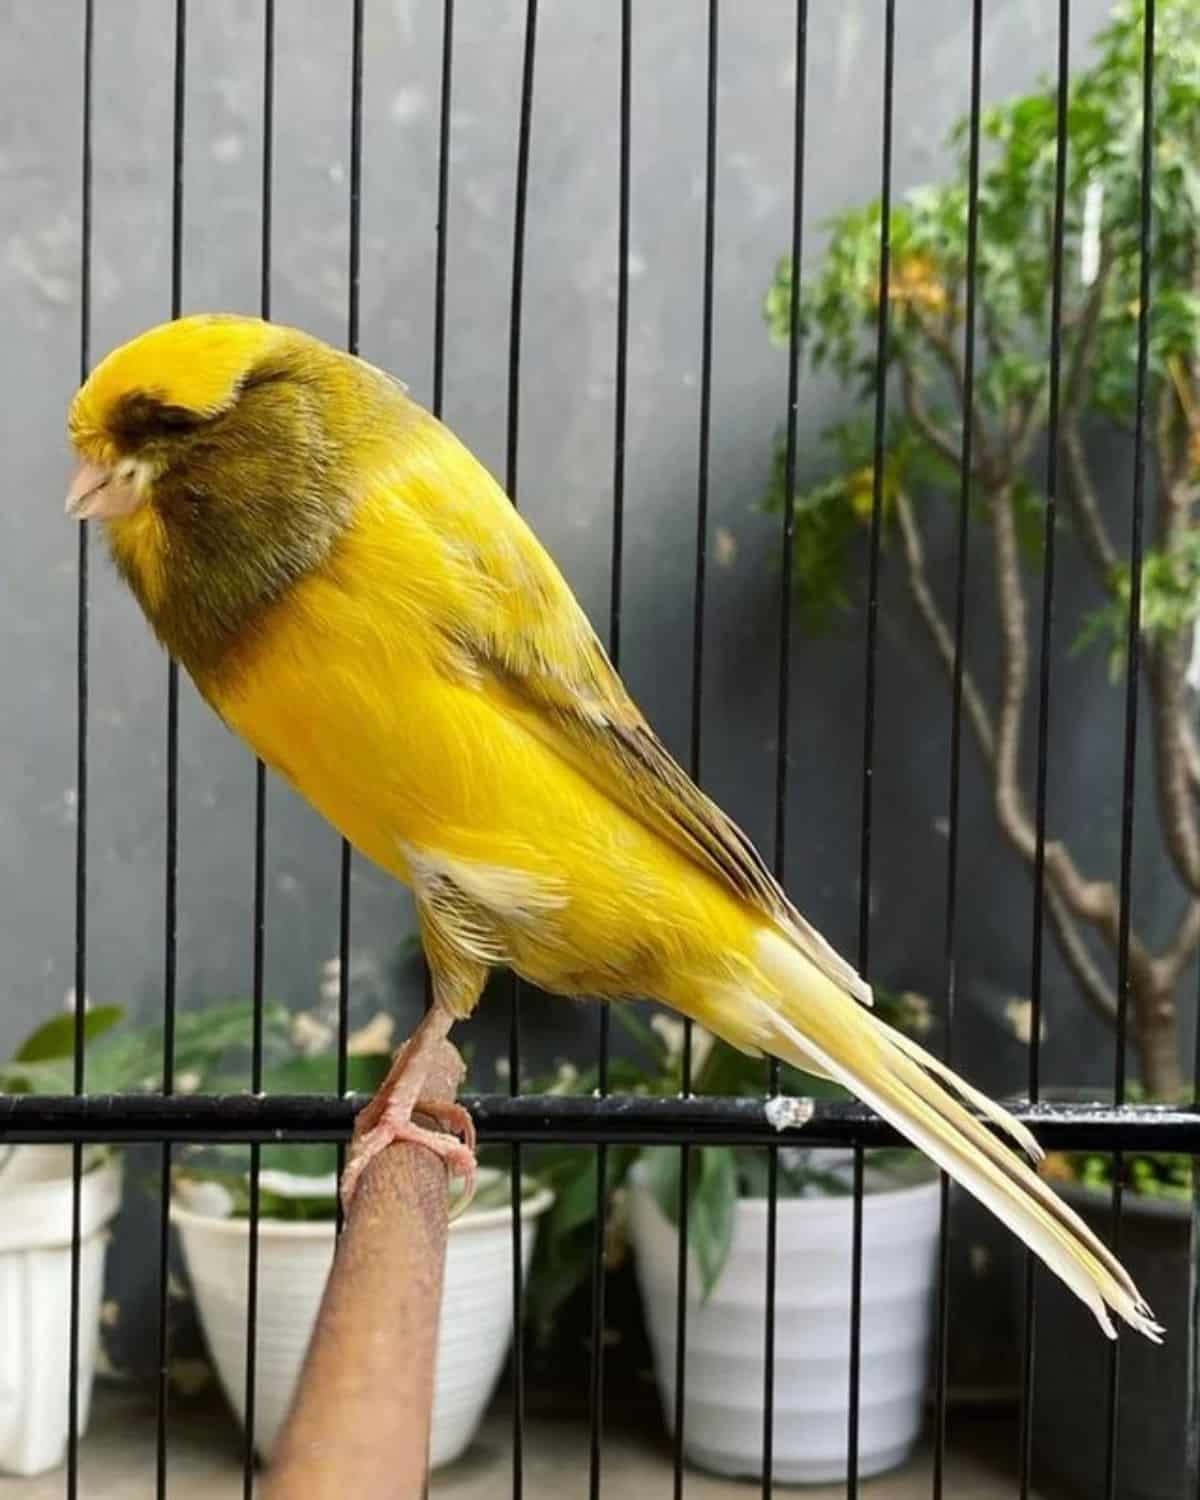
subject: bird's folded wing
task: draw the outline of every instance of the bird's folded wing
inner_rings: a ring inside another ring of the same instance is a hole
[[[423,517],[437,536],[444,567],[471,571],[462,588],[444,590],[444,632],[458,662],[529,731],[628,812],[661,835],[783,930],[824,974],[856,998],[870,1004],[871,989],[795,909],[746,835],[700,790],[660,742],[628,694],[597,637],[552,560],[488,474],[446,430],[431,421],[422,438],[463,481],[454,498]]]

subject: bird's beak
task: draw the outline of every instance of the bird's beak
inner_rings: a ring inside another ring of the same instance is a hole
[[[88,461],[82,461],[66,495],[65,511],[68,516],[77,520],[97,518],[110,519],[129,514],[141,503],[141,496],[132,482],[118,479],[112,470]]]

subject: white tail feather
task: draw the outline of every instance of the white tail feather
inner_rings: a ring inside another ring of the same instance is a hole
[[[1162,1331],[1124,1268],[1070,1207],[963,1105],[965,1100],[1037,1159],[1041,1150],[1025,1127],[902,1034],[892,1030],[831,983],[796,948],[774,932],[764,931],[759,937],[758,958],[761,971],[777,991],[772,1037],[762,1040],[768,1050],[802,1068],[817,1068],[850,1089],[990,1209],[1086,1303],[1108,1337],[1116,1337],[1109,1309],[1152,1341],[1160,1342]]]

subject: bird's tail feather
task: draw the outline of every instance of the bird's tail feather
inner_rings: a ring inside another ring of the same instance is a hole
[[[765,1048],[793,1065],[831,1077],[855,1093],[971,1193],[986,1205],[1090,1307],[1107,1336],[1116,1337],[1109,1309],[1152,1341],[1161,1342],[1161,1330],[1125,1269],[1079,1217],[1031,1168],[965,1107],[971,1105],[1037,1160],[1042,1153],[1027,1129],[901,1033],[894,1031],[820,975],[795,948],[771,931],[760,936],[759,966],[776,992]]]

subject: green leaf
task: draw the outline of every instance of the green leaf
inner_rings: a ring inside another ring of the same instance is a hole
[[[121,1018],[118,1007],[100,1007],[88,1014],[95,1031],[86,1051],[86,1083],[90,1092],[103,1093],[158,1089],[162,1085],[163,1031],[161,1024],[138,1027],[117,1026]],[[237,1001],[178,1012],[175,1033],[175,1066],[177,1085],[200,1089],[213,1082],[217,1068],[239,1053],[247,1059],[245,1075],[230,1087],[243,1088],[248,1077],[248,1057],[253,1031],[253,1005],[248,1001]],[[73,1016],[57,1017],[27,1040],[18,1057],[0,1066],[0,1087],[13,1092],[70,1092],[74,1084],[70,1042],[55,1056],[65,1032],[73,1034]],[[263,1013],[264,1050],[269,1060],[288,1052],[289,1012],[279,1004],[267,1004]],[[33,1047],[41,1056],[28,1056]]]
[[[336,1172],[337,1162],[337,1146],[330,1143],[288,1143],[269,1143],[262,1146],[260,1152],[260,1161],[262,1168],[305,1177],[322,1177]]]
[[[689,1247],[695,1256],[700,1274],[702,1298],[707,1299],[717,1282],[727,1260],[731,1246],[738,1191],[735,1151],[727,1147],[703,1147],[690,1152],[688,1231]],[[646,1185],[666,1218],[677,1226],[680,1216],[681,1153],[678,1147],[654,1147],[643,1152]]]
[[[673,1224],[679,1224],[681,1153],[678,1147],[659,1146],[645,1148],[642,1154],[642,1168],[646,1185],[665,1217]]]
[[[731,1248],[737,1200],[737,1176],[734,1152],[728,1147],[705,1147],[692,1154],[699,1164],[698,1180],[693,1185],[688,1217],[689,1245],[696,1255],[700,1271],[702,1296],[707,1299],[720,1277]]]
[[[330,1092],[337,1084],[337,1058],[331,1055],[291,1058],[264,1073],[264,1091],[274,1093],[311,1093]],[[346,1079],[348,1089],[354,1092],[373,1093],[386,1075],[391,1061],[390,1053],[349,1055],[346,1060]]]
[[[1013,485],[1011,500],[1018,545],[1025,558],[1030,562],[1040,566],[1044,558],[1045,544],[1045,498],[1022,478]]]
[[[0,1064],[0,1092],[10,1093],[71,1094],[74,1085],[73,1064],[70,1059],[57,1058],[49,1061],[38,1063],[21,1063],[13,1062]]]
[[[73,1058],[75,1045],[75,1016],[70,1013],[63,1013],[44,1022],[29,1035],[14,1054],[13,1061],[20,1063],[36,1063],[59,1058]],[[84,1013],[83,1024],[85,1047],[121,1021],[126,1013],[119,1004],[93,1007]]]

